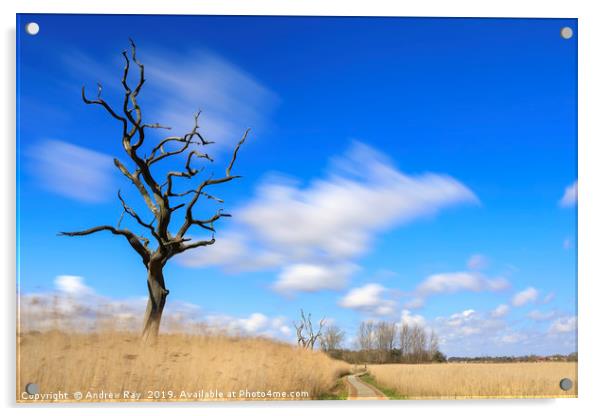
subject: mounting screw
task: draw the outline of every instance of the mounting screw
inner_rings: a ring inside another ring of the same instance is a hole
[[[40,30],[40,27],[38,23],[34,22],[30,22],[26,24],[25,29],[26,33],[33,36],[38,34]]]
[[[572,28],[568,27],[563,27],[560,32],[562,38],[567,40],[573,37],[573,32]]]
[[[31,395],[38,394],[39,392],[39,388],[38,384],[34,383],[28,383],[25,387],[25,391],[29,394]]]
[[[570,390],[573,386],[573,383],[571,379],[567,378],[563,378],[562,380],[561,378],[559,385],[562,390],[566,391]]]

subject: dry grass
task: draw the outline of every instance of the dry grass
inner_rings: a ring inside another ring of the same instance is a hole
[[[315,398],[332,388],[336,383],[339,376],[348,371],[348,364],[330,358],[323,353],[304,350],[287,344],[260,338],[249,338],[208,335],[166,334],[160,336],[156,346],[143,346],[135,334],[112,331],[89,334],[50,331],[24,334],[19,337],[18,387],[17,400],[22,401],[23,390],[26,383],[33,382],[39,384],[41,393],[58,392],[112,392],[119,393],[126,390],[142,393],[141,400],[155,400],[153,396],[160,392],[158,400],[203,400],[198,397],[180,397],[181,392],[192,394],[218,390],[224,394],[224,399],[240,399],[240,389],[252,392],[307,392],[307,396],[292,398],[293,400]],[[245,397],[257,400],[284,399],[273,397]],[[236,392],[237,398],[228,398],[228,392]]]
[[[577,397],[577,362],[542,362],[540,363],[474,363],[432,364],[415,365],[399,364],[369,365],[368,370],[380,385],[393,389],[403,396],[410,398],[447,398],[490,397]],[[572,389],[565,392],[559,388],[559,381],[565,377],[573,380],[574,384]]]

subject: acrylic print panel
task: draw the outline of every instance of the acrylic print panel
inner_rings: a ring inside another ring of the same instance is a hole
[[[17,398],[19,402],[193,401],[560,397],[577,397],[576,236],[577,173],[576,150],[577,21],[573,19],[484,19],[197,16],[18,15],[18,317]]]

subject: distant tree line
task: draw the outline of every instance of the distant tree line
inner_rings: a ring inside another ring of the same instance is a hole
[[[490,356],[468,357],[450,357],[447,362],[492,362],[496,363],[515,362],[544,362],[542,361],[574,362],[578,362],[578,354],[576,352],[565,355],[560,354],[548,355],[533,355],[535,354],[519,356]]]
[[[346,361],[354,364],[413,363],[474,362],[500,363],[553,361],[564,362],[575,362],[579,360],[576,352],[565,355],[560,354],[548,355],[501,356],[455,357],[447,358],[439,349],[439,339],[437,335],[432,329],[428,330],[419,325],[399,324],[387,322],[364,321],[360,323],[357,333],[356,344],[357,349],[343,348],[346,333],[335,325],[327,325],[321,330],[320,343],[321,349],[334,358]]]
[[[400,327],[397,323],[365,321],[360,323],[357,334],[357,350],[343,349],[343,343],[346,333],[335,325],[326,326],[320,338],[321,349],[336,359],[341,359],[351,363],[366,363],[370,364],[395,363],[411,363],[446,362],[446,357],[439,349],[439,338],[433,330],[428,331],[420,325],[410,325],[404,322]]]

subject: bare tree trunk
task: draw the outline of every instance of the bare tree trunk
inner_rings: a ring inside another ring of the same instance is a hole
[[[161,319],[167,296],[169,292],[165,287],[163,275],[163,265],[159,262],[150,262],[148,270],[147,284],[149,296],[146,310],[144,318],[144,323],[142,337],[144,342],[154,341],[157,337],[159,330]]]
[[[100,106],[121,125],[121,144],[130,161],[135,165],[135,171],[130,171],[123,162],[114,157],[113,162],[119,171],[135,186],[149,211],[144,215],[140,215],[128,204],[118,190],[117,195],[123,210],[117,226],[101,225],[80,231],[60,232],[63,236],[85,236],[107,231],[114,235],[124,237],[139,256],[147,269],[147,284],[149,296],[143,324],[142,341],[153,341],[157,337],[168,291],[165,287],[163,268],[170,258],[185,251],[214,244],[215,222],[230,216],[220,208],[212,217],[202,219],[195,216],[194,211],[198,202],[207,199],[224,202],[208,193],[208,188],[229,182],[241,176],[231,174],[239,151],[246,140],[250,130],[246,130],[233,151],[230,161],[221,177],[213,177],[213,173],[204,180],[197,181],[196,175],[204,171],[203,167],[199,168],[194,167],[199,160],[214,161],[209,154],[200,151],[197,146],[206,146],[214,143],[204,139],[199,130],[200,109],[194,116],[194,128],[182,136],[169,135],[150,148],[144,146],[147,129],[170,129],[157,123],[143,123],[142,111],[138,102],[138,96],[146,80],[144,66],[136,57],[136,45],[130,39],[131,51],[123,51],[124,67],[121,81],[124,91],[121,110],[112,107],[102,96],[102,86],[99,82],[95,100],[87,98],[84,86],[81,93],[84,104]],[[155,171],[155,163],[169,158],[171,160],[186,160],[184,170]],[[152,235],[153,241],[139,233],[120,227],[125,215]],[[195,179],[193,188],[183,192],[174,192],[176,178]],[[185,213],[175,236],[168,231],[176,228],[172,221],[172,213],[185,206]],[[212,232],[211,238],[193,241],[191,227],[197,227]],[[139,74],[136,86],[132,85],[131,73],[132,62],[138,69]],[[165,174],[165,178],[158,178],[157,173]],[[187,202],[181,198],[190,194]],[[151,220],[144,220],[151,213]],[[320,337],[319,331],[314,337]]]

